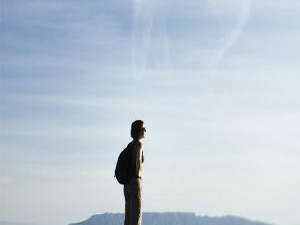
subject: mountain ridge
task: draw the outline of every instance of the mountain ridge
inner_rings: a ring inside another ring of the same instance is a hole
[[[217,216],[212,217],[205,215],[201,216],[196,214],[192,212],[144,212],[142,220],[144,225],[275,225],[273,224],[256,220],[251,220],[243,217],[231,215]],[[96,214],[83,221],[75,223],[71,223],[68,225],[122,225],[124,220],[124,213],[115,213],[105,212],[107,213]]]

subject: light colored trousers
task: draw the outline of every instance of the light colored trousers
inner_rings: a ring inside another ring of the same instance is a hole
[[[124,185],[125,206],[125,216],[124,225],[141,225],[142,220],[141,203],[141,179],[139,178],[132,178],[129,183]]]

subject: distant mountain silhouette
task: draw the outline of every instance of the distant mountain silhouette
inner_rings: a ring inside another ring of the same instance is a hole
[[[244,218],[230,215],[219,217],[197,216],[193,213],[177,212],[167,212],[163,213],[145,212],[143,215],[143,225],[271,225],[271,224],[258,221],[249,220]],[[103,214],[97,214],[92,216],[88,219],[84,221],[77,223],[72,223],[69,225],[123,225],[124,214],[118,213],[105,213]]]

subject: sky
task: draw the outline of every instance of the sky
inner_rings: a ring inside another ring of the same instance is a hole
[[[113,177],[117,156],[130,140],[130,123],[138,118],[144,120],[147,133],[143,143],[145,162],[143,170],[143,211],[173,211],[194,212],[198,215],[220,216],[229,214],[272,223],[278,225],[299,225],[300,181],[300,106],[299,102],[300,66],[300,2],[295,0],[276,1],[266,0],[191,0],[187,1],[179,0],[104,0],[100,1],[42,0],[0,0],[1,21],[0,34],[0,200],[0,220],[22,222],[37,225],[63,225],[84,220],[96,213],[113,212],[124,212],[124,199],[122,188]]]

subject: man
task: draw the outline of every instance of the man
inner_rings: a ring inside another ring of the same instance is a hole
[[[142,144],[140,140],[144,138],[146,130],[144,126],[144,122],[141,120],[135,120],[131,125],[131,136],[134,140],[129,144],[131,144],[130,153],[131,160],[130,161],[131,163],[130,170],[131,177],[130,182],[124,185],[125,207],[125,218],[124,225],[141,225],[142,216],[141,207],[141,186],[142,166],[144,159],[142,147]]]

